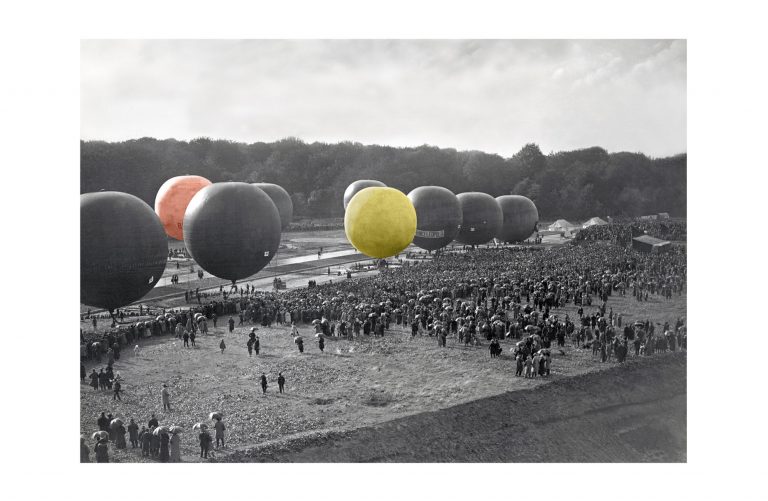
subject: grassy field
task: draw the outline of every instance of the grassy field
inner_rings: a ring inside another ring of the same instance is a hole
[[[96,429],[96,419],[103,410],[125,419],[134,418],[141,426],[155,411],[162,424],[182,426],[186,430],[182,437],[182,453],[184,461],[199,461],[199,449],[192,425],[207,418],[211,411],[224,411],[227,428],[227,448],[217,452],[218,457],[260,444],[285,441],[316,431],[343,432],[407,416],[442,409],[511,391],[530,389],[550,382],[607,369],[616,365],[613,361],[603,364],[593,359],[590,350],[575,349],[568,341],[563,354],[553,349],[552,376],[547,379],[523,379],[514,377],[514,363],[509,354],[512,341],[503,341],[504,357],[489,359],[487,347],[465,347],[450,338],[447,348],[438,348],[435,339],[426,336],[411,338],[409,333],[397,328],[388,331],[383,339],[364,338],[353,341],[327,339],[324,353],[320,353],[313,332],[304,325],[305,353],[299,354],[287,328],[259,329],[262,353],[249,359],[245,345],[250,326],[239,327],[232,333],[226,332],[222,323],[211,334],[197,339],[198,348],[184,349],[179,341],[167,338],[145,342],[138,357],[128,349],[114,366],[124,379],[122,402],[112,401],[112,393],[96,391],[85,384],[81,385],[81,433],[89,435]],[[684,294],[669,301],[659,299],[638,303],[630,297],[611,297],[608,304],[628,322],[640,319],[673,323],[677,317],[686,315],[686,298]],[[110,447],[111,459],[122,462],[141,461],[140,453],[132,450],[118,451]],[[169,384],[173,411],[162,412],[160,393],[163,382]],[[287,379],[287,393],[278,395],[276,381],[279,370]],[[269,381],[267,396],[262,395],[258,379],[264,372]],[[576,316],[576,308],[569,306],[552,314]],[[223,338],[228,347],[223,354],[217,347]]]

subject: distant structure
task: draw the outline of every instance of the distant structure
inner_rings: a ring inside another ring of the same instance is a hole
[[[640,252],[649,253],[656,253],[665,252],[671,248],[671,242],[652,237],[648,235],[642,235],[632,239],[632,248]]]

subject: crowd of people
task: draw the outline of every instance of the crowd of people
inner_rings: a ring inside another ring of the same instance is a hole
[[[231,287],[228,295],[187,308],[157,311],[154,318],[136,322],[102,334],[81,332],[81,357],[99,363],[106,356],[106,369],[89,375],[94,390],[113,391],[113,399],[119,399],[121,377],[111,369],[115,359],[119,361],[121,348],[145,337],[171,335],[186,339],[208,331],[208,322],[224,321],[231,332],[237,326],[252,325],[247,346],[249,355],[259,355],[260,345],[255,326],[289,325],[299,353],[305,349],[296,324],[311,324],[315,328],[319,351],[323,352],[325,336],[339,336],[353,339],[363,336],[385,336],[393,324],[412,335],[434,336],[438,347],[445,347],[447,339],[468,346],[488,345],[490,357],[499,357],[503,352],[500,341],[511,341],[516,377],[549,377],[552,363],[551,350],[564,347],[567,342],[580,349],[589,349],[600,362],[623,361],[629,356],[649,356],[658,352],[688,349],[685,318],[660,326],[648,320],[627,322],[620,313],[613,313],[610,296],[630,294],[640,302],[655,298],[669,299],[686,291],[686,256],[684,247],[662,254],[642,254],[630,248],[589,242],[547,249],[528,247],[478,249],[472,252],[444,252],[427,261],[382,269],[373,276],[281,292],[256,291],[251,285]],[[567,305],[578,307],[574,318],[557,311]],[[278,381],[281,393],[285,379],[280,373]],[[262,389],[266,393],[266,377],[262,375]],[[81,381],[87,378],[81,364]]]
[[[578,242],[583,241],[610,241],[621,246],[627,246],[631,244],[633,238],[644,234],[664,240],[675,241],[684,241],[687,237],[687,226],[685,221],[660,220],[616,222],[603,225],[594,225],[579,231],[574,240]]]

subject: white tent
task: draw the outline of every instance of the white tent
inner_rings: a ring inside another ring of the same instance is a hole
[[[563,219],[559,219],[549,226],[548,229],[550,231],[569,231],[575,228],[579,228],[579,225],[575,225]]]
[[[585,222],[582,226],[582,228],[586,229],[586,228],[597,225],[607,225],[608,223],[602,219],[598,217],[594,217]]]

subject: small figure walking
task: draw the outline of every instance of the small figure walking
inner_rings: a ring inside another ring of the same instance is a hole
[[[262,373],[261,378],[261,384],[262,390],[264,395],[266,395],[267,387],[267,379],[264,373]]]
[[[283,394],[285,382],[285,378],[283,377],[282,373],[279,373],[279,376],[277,381],[278,383],[279,389],[279,393]]]
[[[121,384],[119,379],[115,379],[114,381],[113,390],[114,388],[114,393],[113,400],[121,400],[120,394],[121,388]]]
[[[221,417],[217,417],[216,422],[214,426],[216,442],[216,448],[220,447],[219,446],[219,442],[221,442],[221,446],[225,448],[224,437],[224,432],[226,428],[221,419]]]
[[[170,411],[171,409],[170,400],[170,396],[169,392],[167,388],[167,384],[163,384],[163,388],[161,392],[163,407],[164,412],[166,410]]]
[[[226,347],[224,340],[222,339],[219,346],[220,349],[222,354],[223,354]]]

